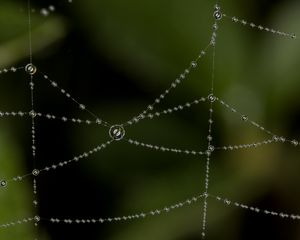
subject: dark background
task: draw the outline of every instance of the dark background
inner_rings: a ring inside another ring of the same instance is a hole
[[[73,0],[72,4],[62,1],[32,1],[32,21],[33,61],[40,71],[48,75],[75,98],[110,123],[123,123],[141,111],[167,88],[209,42],[213,21],[212,14],[214,5],[212,1],[159,1],[121,1]],[[21,183],[13,183],[0,192],[1,223],[37,214],[44,218],[94,218],[126,215],[142,211],[146,212],[182,201],[204,191],[205,158],[171,153],[155,152],[133,146],[125,142],[118,142],[82,161],[39,176],[38,183],[39,209],[32,208],[32,182],[30,178]],[[218,96],[276,134],[299,139],[299,77],[298,64],[300,56],[299,41],[285,38],[238,25],[227,19],[221,19],[216,52],[216,72],[215,89]],[[228,152],[220,151],[214,153],[211,163],[210,193],[260,208],[299,214],[299,149],[287,144],[273,144],[262,148]],[[139,221],[98,225],[52,225],[42,221],[38,229],[29,224],[6,229],[0,231],[0,239],[34,239],[37,232],[40,239],[187,240],[200,239],[202,222],[202,200],[193,205],[164,215]],[[209,199],[207,239],[300,239],[299,222],[257,214],[228,206]],[[186,149],[205,150],[208,124],[208,104],[200,104],[187,110],[152,120],[145,120],[136,125],[126,127],[126,137],[148,143]],[[76,124],[37,118],[37,151],[36,166],[40,168],[72,158],[108,140],[108,129],[95,125]],[[1,30],[0,67],[25,66],[28,62],[28,25],[26,1],[8,1],[2,0],[0,4],[0,24]],[[295,1],[232,1],[220,2],[224,13],[287,32],[299,33],[299,3]],[[0,177],[7,178],[32,171],[33,167],[30,149],[30,119],[2,118],[0,124]],[[270,137],[250,125],[240,121],[239,117],[216,104],[214,128],[214,146],[250,143],[263,140]],[[158,106],[157,111],[209,95],[212,59],[210,50],[184,83],[177,88]],[[35,84],[35,111],[68,117],[92,118],[37,74],[34,78]],[[23,70],[15,73],[1,74],[0,101],[0,111],[30,111],[29,78]],[[55,11],[44,17],[40,11],[50,5],[55,6]]]

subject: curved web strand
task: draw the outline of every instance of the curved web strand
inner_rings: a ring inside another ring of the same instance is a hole
[[[300,220],[300,216],[299,214],[289,213],[282,212],[264,209],[261,209],[256,207],[250,206],[245,204],[232,201],[226,198],[218,197],[220,196],[215,196],[211,194],[208,196],[218,201],[223,203],[226,206],[231,206],[240,208],[251,211],[256,213],[272,216],[283,218],[287,218],[293,220]]]
[[[74,123],[81,124],[89,125],[94,124],[101,125],[101,123],[97,120],[83,119],[72,117],[73,118],[69,117],[70,118],[63,116],[58,116],[51,114],[47,113],[37,113],[37,116],[40,117],[50,120],[54,120],[58,121]]]
[[[56,170],[72,163],[78,162],[83,159],[85,159],[92,155],[93,154],[98,152],[104,149],[114,141],[112,140],[110,140],[106,142],[102,144],[101,144],[90,150],[74,157],[71,159],[65,161],[61,161],[58,163],[53,164],[40,169],[35,169],[30,173],[23,175],[16,176],[8,180],[1,180],[0,182],[8,183],[11,182],[20,182],[24,180],[26,178],[30,176],[37,176],[41,173],[43,172],[47,172],[51,171]]]
[[[44,219],[42,220],[49,221],[54,224],[92,224],[120,222],[123,222],[135,220],[140,220],[148,217],[159,216],[157,215],[167,214],[177,209],[196,203],[205,195],[201,195],[195,196],[184,201],[159,209],[154,209],[148,212],[144,212],[123,216],[114,217],[102,218],[79,219],[61,218],[56,218]]]
[[[85,152],[80,155],[78,155],[69,160],[65,161],[62,161],[56,164],[52,164],[51,166],[47,166],[42,169],[38,170],[41,172],[47,172],[51,170],[55,170],[59,168],[61,168],[72,163],[74,163],[87,158],[91,155],[96,153],[104,149],[113,142],[113,140],[109,140],[109,141],[97,146],[89,151]]]
[[[240,24],[243,26],[247,26],[258,30],[267,32],[271,33],[275,35],[286,37],[294,39],[298,39],[297,38],[296,34],[292,33],[288,33],[273,29],[273,28],[266,27],[261,25],[258,25],[252,22],[249,22],[243,19],[238,18],[234,16],[233,17],[229,16],[228,15],[223,13],[223,16],[227,19],[233,20],[232,21],[232,22]]]
[[[228,150],[232,151],[235,150],[246,149],[255,148],[268,145],[273,143],[275,142],[274,138],[273,138],[262,141],[258,142],[257,142],[246,144],[234,145],[230,145],[218,147],[215,147],[215,150]]]
[[[258,142],[250,143],[248,144],[232,145],[223,146],[219,147],[215,147],[215,150],[229,150],[229,151],[245,149],[256,148],[261,147],[272,144],[277,143],[288,143],[296,147],[299,146],[299,142],[296,140],[286,140],[285,138],[281,137],[273,137],[273,138]]]
[[[208,197],[223,203],[227,206],[232,206],[262,214],[295,220],[300,220],[300,215],[267,210],[232,201],[228,199],[213,195],[209,193],[210,169],[211,155],[216,150],[236,150],[241,149],[254,148],[274,143],[288,143],[296,146],[300,146],[299,141],[295,140],[289,140],[284,137],[277,136],[273,133],[254,121],[250,120],[247,116],[240,113],[224,101],[214,96],[215,64],[216,44],[217,36],[218,22],[223,17],[231,20],[236,23],[263,31],[269,32],[277,35],[297,39],[296,35],[276,30],[252,23],[236,17],[231,17],[226,14],[222,13],[220,7],[216,4],[214,14],[215,20],[210,42],[207,46],[190,65],[178,78],[174,80],[169,88],[141,113],[124,124],[112,126],[107,122],[101,119],[74,98],[64,89],[59,87],[57,83],[49,78],[47,75],[41,73],[44,79],[48,80],[52,87],[56,88],[66,97],[76,103],[81,110],[85,111],[95,118],[95,121],[74,118],[60,117],[54,115],[35,112],[34,105],[34,75],[37,69],[33,64],[31,30],[31,14],[32,10],[30,4],[31,0],[27,0],[28,6],[29,59],[30,63],[24,67],[11,67],[0,70],[0,75],[5,73],[14,72],[23,69],[30,75],[29,84],[31,92],[31,112],[20,111],[16,112],[0,112],[0,117],[32,117],[32,123],[31,135],[32,139],[32,149],[33,161],[35,158],[35,134],[36,136],[35,121],[35,117],[43,117],[50,120],[60,120],[64,122],[83,123],[88,125],[94,123],[110,128],[110,135],[112,127],[117,127],[118,133],[124,131],[123,126],[135,124],[143,119],[158,117],[188,108],[201,102],[208,101],[210,105],[209,112],[209,118],[207,150],[203,151],[187,150],[167,147],[144,143],[130,139],[123,139],[131,144],[157,151],[179,153],[193,155],[206,155],[206,163],[204,185],[205,189],[203,194],[169,206],[147,212],[142,212],[130,215],[124,216],[94,219],[96,218],[77,219],[63,218],[52,218],[48,219],[37,216],[13,221],[5,224],[0,224],[0,228],[6,228],[34,221],[36,227],[41,220],[52,223],[73,224],[80,224],[121,222],[142,219],[146,217],[154,216],[168,213],[176,209],[192,204],[203,198],[202,239],[206,237]],[[239,115],[243,121],[249,123],[272,137],[264,141],[247,144],[233,145],[217,147],[213,147],[213,115],[215,100],[232,112]],[[199,60],[204,56],[211,46],[213,50],[212,72],[210,95],[206,98],[202,98],[171,108],[161,111],[153,112],[155,106],[159,103],[188,76],[193,69],[197,68]],[[41,172],[47,172],[56,170],[70,164],[87,158],[91,155],[102,150],[115,141],[122,139],[115,138],[100,145],[69,160],[59,162],[45,167],[41,169],[34,169],[31,173],[21,176],[17,176],[9,180],[0,180],[0,187],[5,188],[9,182],[16,182],[23,181],[26,177],[33,176],[33,192],[36,196],[37,183],[36,178]]]

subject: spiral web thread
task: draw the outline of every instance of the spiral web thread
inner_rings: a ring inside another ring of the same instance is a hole
[[[200,194],[191,197],[187,199],[165,207],[161,209],[155,209],[148,211],[144,211],[124,216],[116,216],[105,218],[80,219],[60,218],[53,216],[46,217],[37,215],[8,222],[0,225],[0,228],[4,228],[13,227],[22,224],[33,223],[37,227],[40,221],[45,221],[54,224],[93,224],[112,223],[137,220],[162,214],[166,214],[176,209],[184,207],[198,202],[203,199],[203,205],[202,238],[206,238],[207,219],[208,209],[208,198],[220,202],[228,206],[236,207],[257,213],[283,218],[288,218],[292,220],[300,220],[299,214],[263,209],[251,206],[214,195],[209,192],[210,168],[210,163],[214,152],[219,151],[232,151],[241,149],[254,148],[260,147],[271,144],[289,144],[299,148],[300,144],[297,140],[275,134],[236,109],[214,94],[215,66],[217,35],[220,20],[228,19],[236,23],[273,34],[279,36],[297,39],[296,35],[266,27],[235,17],[231,17],[222,12],[220,5],[217,3],[214,8],[213,16],[215,20],[212,29],[212,33],[209,43],[181,74],[173,81],[169,87],[144,110],[123,124],[117,125],[112,125],[101,118],[95,113],[89,110],[86,106],[76,99],[68,92],[60,86],[46,74],[40,71],[33,63],[32,47],[31,24],[31,15],[32,9],[30,4],[30,0],[28,0],[28,10],[29,63],[23,66],[5,68],[0,70],[0,74],[2,75],[19,71],[25,71],[29,76],[29,84],[31,96],[31,111],[28,112],[24,111],[0,112],[0,118],[17,117],[31,119],[32,150],[33,166],[33,171],[29,173],[0,180],[0,186],[2,190],[13,183],[17,183],[23,181],[28,178],[32,178],[34,199],[33,203],[36,207],[38,203],[37,194],[38,175],[42,174],[46,174],[56,170],[86,159],[92,155],[112,145],[114,143],[121,140],[135,146],[142,147],[151,150],[178,154],[197,155],[202,156],[206,161],[204,185],[204,191]],[[143,120],[157,118],[193,107],[193,106],[204,103],[208,103],[209,107],[207,146],[200,151],[198,150],[173,148],[169,146],[159,146],[154,144],[144,143],[138,140],[124,137],[125,133],[125,127],[129,125],[135,125]],[[36,127],[35,118],[42,118],[46,120],[68,122],[75,124],[81,124],[89,125],[94,124],[108,129],[110,138],[89,150],[70,159],[61,161],[39,169],[36,168]],[[213,115],[215,104],[219,104],[234,114],[238,115],[242,121],[255,127],[270,136],[263,141],[238,145],[218,146],[213,146]],[[172,91],[185,81],[190,73],[197,68],[199,62],[206,54],[211,49],[213,58],[212,63],[211,88],[208,95],[161,111],[154,111],[154,108]],[[42,78],[69,100],[76,104],[78,108],[90,115],[92,119],[81,119],[73,117],[57,116],[49,113],[35,112],[34,95],[35,90],[34,79],[37,77]]]

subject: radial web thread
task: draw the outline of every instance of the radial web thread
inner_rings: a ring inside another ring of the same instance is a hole
[[[28,173],[10,177],[1,176],[0,185],[1,191],[9,187],[13,187],[13,183],[19,183],[30,177],[33,183],[33,205],[38,206],[37,191],[38,177],[42,174],[49,174],[53,171],[87,159],[92,155],[112,146],[117,141],[123,141],[134,146],[142,147],[149,150],[159,151],[165,154],[182,154],[199,156],[205,163],[205,176],[202,192],[185,200],[172,204],[160,209],[155,209],[148,211],[144,211],[124,216],[103,217],[86,219],[73,219],[66,217],[64,218],[52,216],[31,216],[17,220],[9,221],[6,223],[0,224],[0,228],[6,228],[13,227],[23,224],[28,224],[33,223],[37,227],[40,221],[44,221],[53,224],[93,224],[114,223],[127,221],[140,220],[149,217],[168,213],[179,208],[186,207],[192,204],[198,203],[203,200],[202,239],[207,238],[207,218],[209,207],[208,201],[212,200],[220,202],[229,207],[235,207],[250,211],[257,214],[261,214],[281,218],[286,218],[297,221],[300,220],[299,214],[263,209],[251,206],[211,194],[209,187],[210,177],[214,175],[210,170],[211,162],[214,152],[219,151],[230,151],[261,147],[271,144],[289,144],[296,147],[300,147],[300,144],[298,140],[275,134],[255,121],[251,120],[249,116],[239,111],[214,94],[215,77],[215,58],[217,58],[217,34],[219,27],[219,22],[228,19],[235,23],[272,34],[275,36],[297,39],[296,35],[292,33],[288,33],[266,27],[235,17],[231,17],[223,12],[219,4],[215,5],[213,13],[214,21],[210,41],[181,74],[172,82],[170,86],[157,97],[154,101],[138,114],[127,121],[118,125],[113,125],[101,118],[69,93],[48,75],[42,72],[39,67],[34,65],[32,51],[31,17],[32,9],[29,0],[28,1],[29,63],[23,66],[2,68],[0,72],[1,75],[9,74],[24,70],[28,74],[31,100],[30,111],[17,110],[9,112],[0,111],[0,118],[27,118],[31,119],[31,134],[32,142],[31,146],[33,163],[32,171]],[[147,119],[160,118],[181,111],[185,111],[199,104],[208,104],[209,110],[207,146],[203,146],[201,150],[175,148],[171,146],[165,146],[149,143],[145,143],[139,140],[133,139],[126,135],[126,127],[130,125],[134,126],[140,122]],[[102,127],[108,131],[107,140],[92,148],[67,160],[61,160],[48,166],[38,169],[35,164],[36,154],[36,119],[39,118],[50,121],[60,121],[65,123],[69,122],[74,124],[89,125],[93,124],[97,126]],[[213,140],[214,129],[213,122],[215,106],[218,104],[238,116],[244,124],[249,124],[266,134],[270,137],[262,141],[236,145],[218,146],[213,145]],[[212,59],[211,89],[206,95],[180,105],[160,111],[154,111],[156,106],[164,100],[166,96],[183,82],[187,80],[190,73],[198,68],[198,62],[207,55],[211,50]],[[89,114],[90,119],[82,119],[75,117],[58,116],[51,113],[44,113],[35,111],[35,78],[39,76],[65,97],[74,103],[81,110]],[[47,8],[41,9],[41,14],[45,16],[56,9],[51,5]]]

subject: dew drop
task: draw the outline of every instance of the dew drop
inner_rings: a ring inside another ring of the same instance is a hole
[[[31,64],[28,64],[25,66],[25,70],[28,74],[33,75],[35,74],[37,70],[36,66],[34,66],[34,65],[30,63]]]
[[[213,152],[215,149],[216,148],[212,145],[211,145],[208,147],[208,151]]]
[[[85,110],[86,109],[85,105],[81,104],[80,103],[79,107],[81,110]]]
[[[223,15],[222,14],[218,9],[217,11],[215,11],[213,15],[216,20],[221,20]]]
[[[279,141],[279,137],[277,136],[273,136],[273,141],[278,142]]]
[[[55,6],[53,5],[51,5],[47,8],[49,8],[49,10],[53,12],[54,10],[55,12]]]
[[[45,17],[49,16],[49,12],[46,8],[42,8],[40,11],[41,15]]]
[[[298,146],[299,142],[297,140],[293,140],[291,143],[293,144],[291,145]]]
[[[115,125],[111,127],[109,131],[109,134],[112,139],[118,141],[123,139],[125,135],[125,128],[124,130],[123,126],[119,125]]]
[[[239,21],[237,17],[232,17],[232,21],[234,22],[238,22]]]
[[[37,113],[33,110],[29,112],[29,115],[33,118],[35,118],[37,115]]]
[[[212,94],[211,93],[208,97],[208,99],[210,102],[214,102],[216,99],[216,97]]]
[[[218,29],[218,25],[216,24],[217,23],[213,24],[213,28],[212,26],[213,30],[217,30]]]
[[[217,4],[216,3],[214,7],[216,11],[219,11],[221,9],[219,5]]]
[[[33,177],[34,176],[38,176],[40,172],[38,169],[34,169],[32,172]]]
[[[197,66],[197,62],[193,61],[191,63],[191,67],[194,68],[198,67]]]
[[[245,115],[244,114],[241,118],[242,121],[248,121],[248,117]]]
[[[34,219],[35,222],[39,222],[41,220],[40,217],[41,216],[35,216]]]
[[[207,136],[208,141],[212,141],[213,139],[214,138],[210,135]]]
[[[1,180],[0,183],[1,188],[2,187],[6,187],[7,185],[7,181],[5,180]]]

